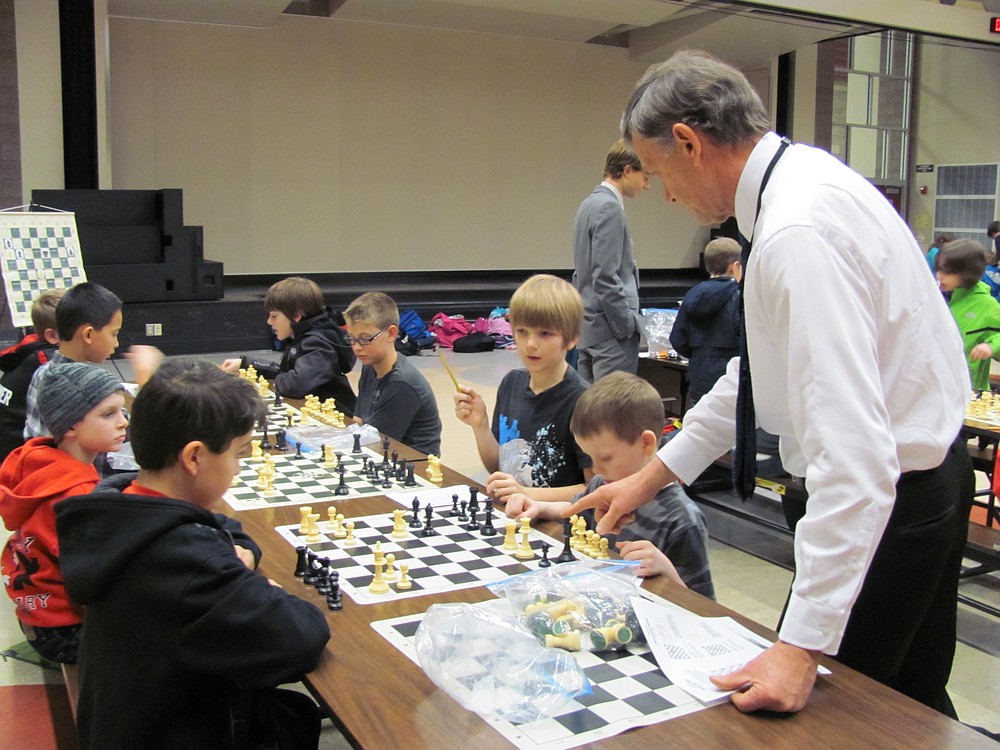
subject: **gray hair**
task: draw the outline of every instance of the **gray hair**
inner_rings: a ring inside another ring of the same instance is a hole
[[[735,146],[755,140],[769,130],[768,115],[760,98],[740,71],[702,51],[696,50],[680,50],[664,62],[651,66],[639,81],[626,106],[621,125],[624,140],[630,144],[634,136],[657,141],[667,150],[673,147],[672,125],[679,122],[700,131],[717,145]]]

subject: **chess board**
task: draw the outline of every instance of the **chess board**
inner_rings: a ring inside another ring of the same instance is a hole
[[[553,717],[522,724],[514,724],[503,719],[482,717],[486,722],[520,750],[564,750],[600,740],[636,727],[646,726],[701,710],[706,707],[671,683],[658,667],[646,645],[630,645],[626,651],[582,652],[573,653],[591,684],[592,692],[574,699]],[[413,640],[424,613],[373,622],[372,628],[419,666]],[[477,679],[477,663],[468,665],[468,681],[471,686]],[[483,602],[478,607],[508,607],[505,600]],[[643,596],[670,606],[677,606],[643,591]]]
[[[356,545],[346,545],[343,540],[327,534],[328,523],[324,517],[319,521],[321,540],[309,543],[301,532],[299,524],[277,527],[276,532],[294,547],[305,546],[331,561],[329,565],[339,572],[341,591],[361,605],[479,586],[537,568],[542,540],[554,545],[554,541],[532,528],[529,541],[537,556],[532,560],[519,560],[512,551],[504,550],[504,517],[495,511],[493,520],[498,532],[495,536],[482,536],[479,531],[469,531],[456,519],[439,510],[432,523],[438,535],[427,537],[421,535],[425,515],[422,509],[418,512],[421,528],[407,528],[407,537],[399,539],[392,538],[394,518],[392,513],[346,519],[355,523]],[[398,591],[392,581],[388,594],[371,594],[368,589],[374,574],[374,546],[380,541],[383,554],[395,554],[397,571],[401,562],[408,563],[412,589]],[[412,512],[406,512],[407,521],[412,519]]]
[[[86,280],[82,255],[76,231],[75,215],[71,213],[51,212],[25,212],[0,213],[0,252],[2,256],[2,270],[9,309],[15,326],[31,326],[31,306],[37,295],[46,290],[69,288]]]
[[[989,427],[1000,427],[1000,394],[996,394],[986,391],[979,395],[973,395],[966,408],[965,419]]]
[[[343,452],[342,457],[348,494],[336,496],[335,491],[340,481],[339,469],[325,465],[318,452],[305,453],[299,459],[291,452],[272,456],[276,472],[271,493],[266,493],[258,488],[258,473],[261,463],[252,459],[241,459],[242,468],[224,498],[231,508],[236,511],[260,508],[307,504],[319,501],[343,501],[353,498],[378,495],[406,490],[412,493],[416,489],[437,487],[420,475],[419,467],[414,473],[417,488],[405,488],[402,481],[392,480],[388,488],[362,474],[363,456],[381,463],[383,456],[363,446],[361,453]]]

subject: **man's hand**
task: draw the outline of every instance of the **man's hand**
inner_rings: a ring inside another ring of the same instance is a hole
[[[657,492],[677,477],[658,459],[654,459],[638,472],[615,482],[604,485],[588,495],[581,498],[562,513],[564,518],[594,507],[597,520],[596,532],[600,535],[619,532],[622,526],[631,522],[634,518],[634,510],[653,499]]]
[[[977,361],[990,358],[993,354],[991,346],[987,343],[981,343],[973,347],[969,356],[970,360]]]
[[[220,367],[225,372],[232,374],[237,374],[243,361],[239,358],[230,358],[224,360]]]
[[[737,690],[731,697],[731,701],[740,711],[749,712],[763,709],[779,712],[797,712],[804,707],[815,683],[817,668],[821,655],[819,651],[810,651],[779,641],[739,670],[727,675],[709,677],[715,685],[724,690]]]

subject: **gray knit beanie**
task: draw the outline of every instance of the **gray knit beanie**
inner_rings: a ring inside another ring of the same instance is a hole
[[[38,406],[42,421],[57,443],[91,410],[107,397],[123,388],[121,382],[107,371],[93,364],[74,362],[49,364],[43,373]]]

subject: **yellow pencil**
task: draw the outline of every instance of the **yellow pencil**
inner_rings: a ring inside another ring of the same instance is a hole
[[[456,389],[456,391],[461,392],[461,389],[454,373],[450,367],[445,357],[442,349],[438,349],[438,354],[442,362]]]

